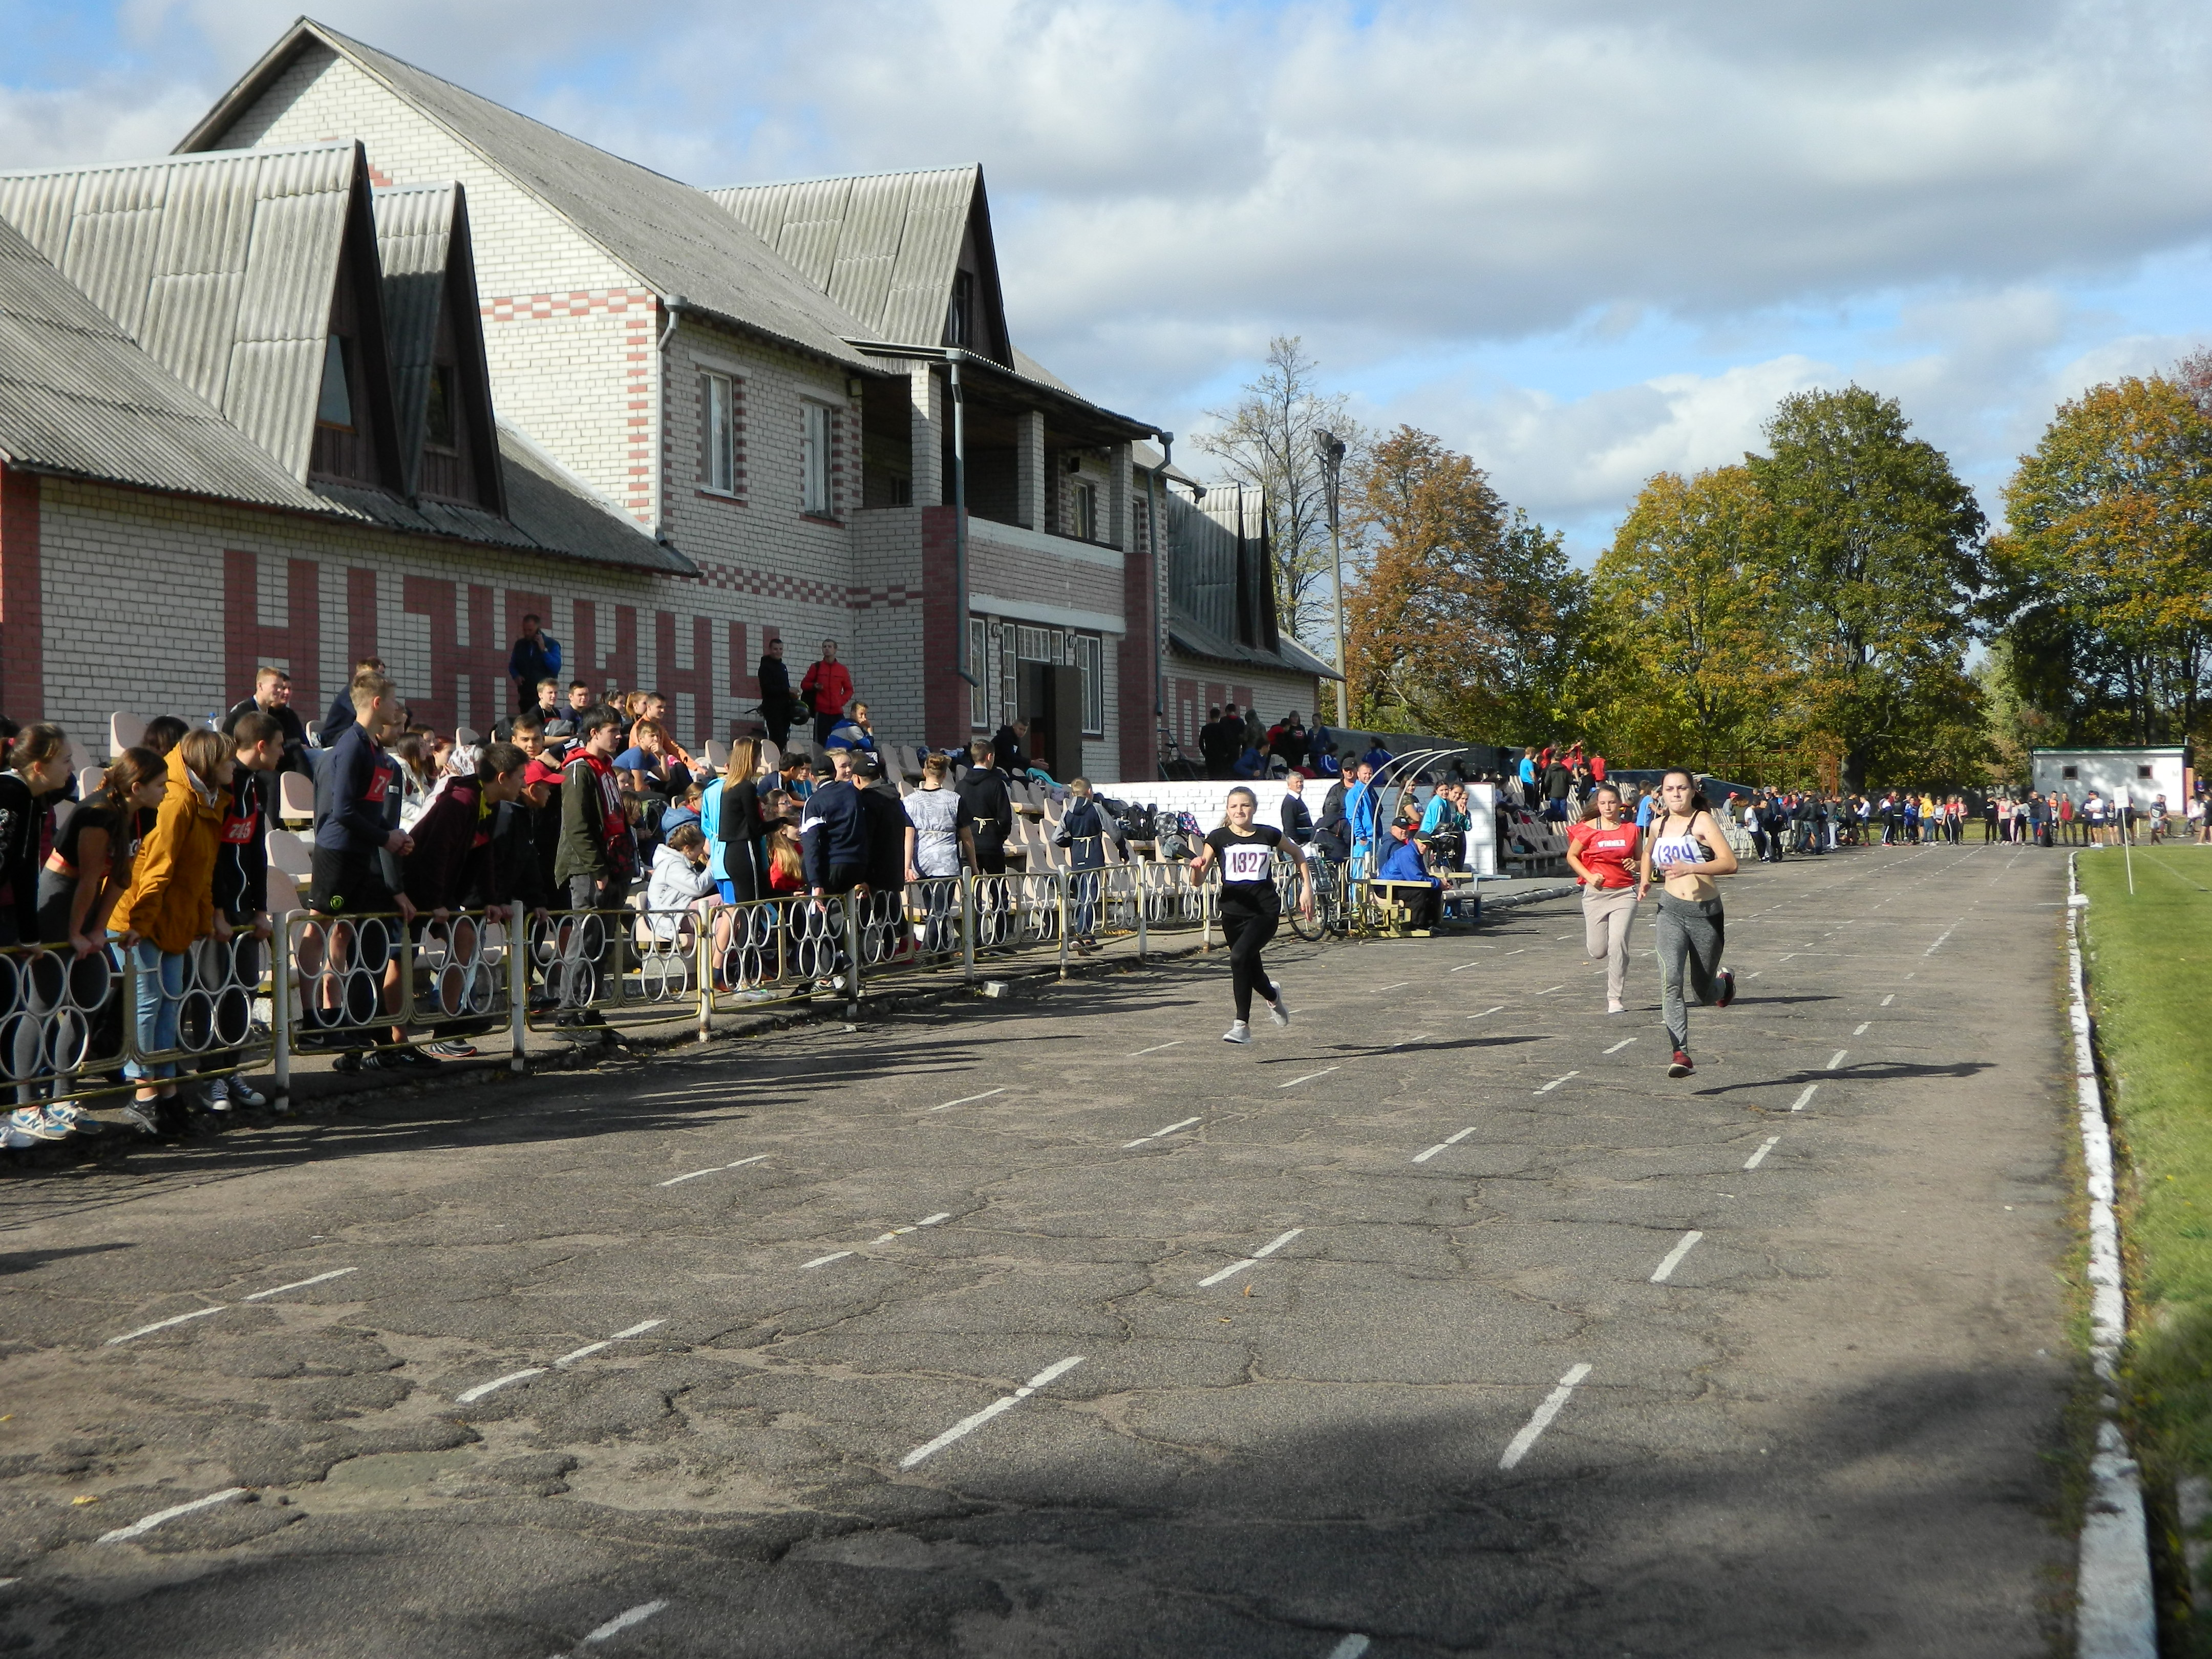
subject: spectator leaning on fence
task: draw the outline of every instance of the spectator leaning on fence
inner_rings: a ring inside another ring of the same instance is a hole
[[[595,708],[583,717],[580,741],[569,749],[563,774],[561,830],[554,875],[565,889],[571,910],[622,908],[637,871],[635,844],[612,764],[622,733],[620,718],[612,708]]]
[[[8,770],[0,773],[0,946],[32,942],[38,937],[38,872],[52,842],[52,808],[69,784],[68,739],[61,726],[36,722],[15,734],[7,751]]]
[[[130,880],[132,854],[137,841],[133,826],[136,813],[156,811],[167,787],[166,763],[152,750],[143,746],[126,749],[108,765],[100,787],[78,805],[58,833],[39,878],[38,939],[46,945],[69,947],[80,960],[106,948],[107,915]]]
[[[979,739],[970,743],[971,767],[957,783],[961,844],[970,867],[979,874],[1002,875],[1006,870],[1006,845],[1013,830],[1013,811],[1006,778],[994,764],[992,744]]]
[[[229,727],[234,772],[225,790],[213,888],[214,908],[231,929],[234,973],[225,999],[243,999],[261,981],[261,947],[270,939],[271,925],[267,908],[266,786],[284,763],[289,746],[286,728],[270,714],[258,710],[241,714]],[[237,1106],[257,1110],[267,1101],[242,1078],[216,1075],[208,1083],[207,1105],[219,1114]],[[204,1067],[236,1063],[243,1058],[243,1048],[206,1056]]]
[[[816,899],[843,894],[866,884],[870,854],[869,823],[853,779],[853,750],[832,750],[835,781],[815,790],[807,800],[799,833],[807,883]]]

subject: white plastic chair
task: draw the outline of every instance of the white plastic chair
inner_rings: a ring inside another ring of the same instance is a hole
[[[103,769],[88,767],[78,771],[78,794],[80,799],[88,799],[102,786],[105,775]]]
[[[729,744],[720,740],[709,739],[702,745],[702,759],[718,775],[726,768],[730,754]]]
[[[465,746],[477,745],[483,741],[479,734],[473,727],[463,726],[456,727],[454,740],[457,745]]]
[[[109,726],[111,757],[119,755],[124,750],[143,744],[147,723],[144,719],[125,712],[118,711],[111,714]]]
[[[298,773],[287,772],[279,775],[279,817],[288,823],[296,820],[312,822],[315,809],[313,784],[310,779]]]
[[[266,832],[265,843],[271,871],[279,872],[300,884],[312,879],[312,854],[308,845],[300,836],[288,830],[276,829]]]

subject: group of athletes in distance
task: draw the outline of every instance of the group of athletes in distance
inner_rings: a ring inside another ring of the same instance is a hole
[[[1631,923],[1654,881],[1660,884],[1655,935],[1662,981],[1662,1018],[1672,1045],[1668,1076],[1690,1077],[1688,1005],[1726,1008],[1736,994],[1733,973],[1720,965],[1725,945],[1725,916],[1716,879],[1737,872],[1738,861],[1692,774],[1676,768],[1662,777],[1660,809],[1647,831],[1626,817],[1619,787],[1601,782],[1590,796],[1585,817],[1571,829],[1567,861],[1582,885],[1586,948],[1591,959],[1607,963],[1607,1012],[1624,1013]],[[1210,833],[1189,867],[1199,877],[1218,864],[1221,872],[1221,918],[1231,962],[1234,1018],[1224,1041],[1249,1043],[1251,1001],[1256,991],[1279,1027],[1291,1021],[1284,997],[1262,965],[1261,953],[1280,924],[1280,900],[1273,872],[1278,853],[1289,856],[1296,870],[1299,904],[1309,915],[1316,900],[1304,850],[1273,826],[1255,823],[1256,796],[1241,786],[1227,795],[1224,823]]]

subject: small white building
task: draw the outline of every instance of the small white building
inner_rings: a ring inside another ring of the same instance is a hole
[[[2064,795],[2079,804],[2093,791],[2108,801],[2124,789],[2131,805],[2141,809],[2162,794],[2171,810],[2179,813],[2187,802],[2188,768],[2184,747],[2163,747],[2032,750],[2032,788],[2046,795]]]

